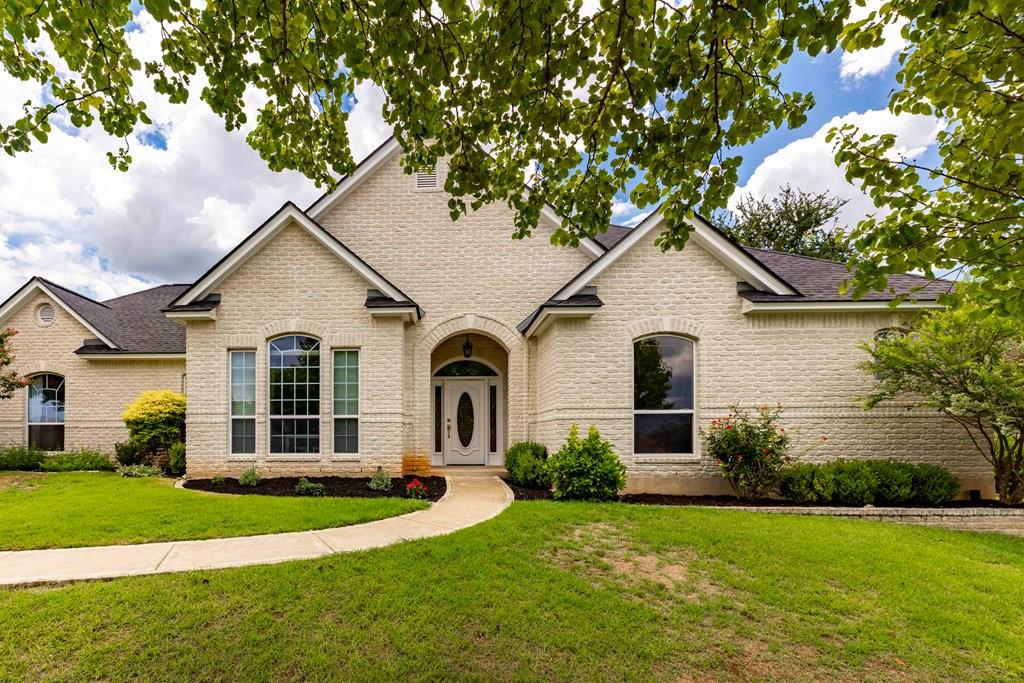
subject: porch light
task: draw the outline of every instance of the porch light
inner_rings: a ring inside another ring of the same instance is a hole
[[[470,339],[469,335],[466,335],[466,340],[462,347],[464,357],[468,359],[472,357],[473,349],[473,345]]]

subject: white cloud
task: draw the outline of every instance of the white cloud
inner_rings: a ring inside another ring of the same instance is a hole
[[[879,74],[887,70],[893,61],[906,46],[906,42],[901,35],[901,31],[907,22],[901,19],[884,27],[882,32],[883,44],[876,47],[843,53],[840,62],[840,74],[842,79],[857,80]],[[867,0],[866,4],[862,5],[851,3],[850,22],[861,21],[880,9],[885,0]]]
[[[303,207],[322,192],[296,172],[273,173],[245,141],[245,133],[252,127],[261,99],[259,92],[246,92],[247,125],[243,131],[226,132],[223,123],[198,97],[204,79],[194,78],[190,102],[175,106],[153,92],[151,83],[139,76],[135,95],[149,104],[149,115],[166,141],[166,150],[146,145],[137,137],[130,139],[133,162],[127,174],[111,169],[105,155],[123,145],[96,126],[80,131],[54,127],[48,142],[17,156],[0,155],[0,301],[37,273],[83,292],[105,298],[141,289],[157,282],[190,282],[288,199]],[[355,160],[360,160],[388,137],[392,130],[382,119],[383,92],[372,83],[362,83],[355,89],[358,103],[349,115],[348,128]],[[41,89],[0,72],[0,122],[8,124],[20,114],[24,100],[40,101]],[[137,17],[141,28],[128,36],[142,60],[158,55],[159,28],[147,13]]]
[[[736,190],[730,199],[730,207],[734,208],[742,196],[750,194],[758,198],[774,196],[786,184],[811,192],[830,191],[835,195],[849,200],[839,216],[839,222],[852,228],[860,220],[876,210],[870,197],[848,182],[841,168],[835,164],[831,144],[825,141],[826,133],[834,126],[851,123],[857,126],[862,132],[875,134],[890,132],[896,135],[896,152],[908,157],[918,156],[936,141],[936,135],[942,128],[942,123],[933,117],[914,115],[895,115],[886,110],[870,110],[863,113],[852,112],[844,116],[834,118],[820,128],[811,136],[794,141],[765,158],[755,170],[747,182]]]

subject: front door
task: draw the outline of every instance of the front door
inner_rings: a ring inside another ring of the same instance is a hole
[[[467,378],[465,379],[448,379],[445,383],[444,418],[443,433],[445,453],[445,464],[450,465],[483,465],[486,461],[485,427],[486,423],[485,401],[487,382],[486,378]]]

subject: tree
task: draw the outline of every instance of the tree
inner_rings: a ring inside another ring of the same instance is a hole
[[[624,192],[638,207],[662,202],[661,248],[682,248],[693,227],[688,220],[697,207],[707,215],[724,208],[737,183],[741,149],[776,128],[801,126],[814,102],[813,93],[783,90],[779,70],[797,50],[810,54],[877,46],[886,25],[901,24],[907,41],[890,108],[895,112],[933,113],[950,122],[940,141],[940,161],[920,179],[918,162],[893,156],[893,135],[867,139],[848,127],[835,133],[837,159],[887,212],[864,221],[857,233],[858,262],[852,292],[882,287],[889,272],[968,264],[984,288],[1010,308],[1024,309],[1021,200],[1024,17],[1013,0],[890,0],[863,22],[849,23],[850,0],[786,0],[771,3],[728,0],[601,0],[595,8],[582,0],[391,2],[316,0],[174,0],[62,2],[58,0],[9,0],[0,6],[0,66],[15,77],[43,85],[46,99],[26,105],[24,116],[0,129],[0,146],[13,155],[45,140],[57,115],[73,126],[99,125],[126,143],[109,157],[118,168],[127,168],[132,131],[149,123],[145,103],[132,93],[137,80],[151,78],[157,91],[180,103],[205,81],[200,96],[231,130],[245,124],[244,97],[260,97],[263,101],[248,140],[274,170],[295,169],[328,186],[354,167],[344,122],[356,84],[371,79],[386,93],[384,115],[406,150],[406,170],[428,166],[441,156],[451,157],[445,182],[453,218],[489,202],[507,202],[516,212],[514,236],[530,234],[546,201],[566,219],[552,237],[556,244],[572,244],[607,229],[613,196]],[[143,64],[125,39],[135,17],[132,7],[141,7],[159,22],[164,34],[159,57]],[[532,169],[532,192],[523,193],[524,169]]]
[[[657,340],[652,338],[641,340],[634,345],[634,382],[635,404],[645,409],[669,409],[673,407],[668,398],[671,387],[672,369],[664,360]]]
[[[11,398],[16,389],[26,386],[27,382],[18,376],[16,372],[7,369],[15,360],[10,343],[11,338],[17,334],[16,330],[9,328],[0,330],[0,399],[7,399]]]
[[[984,313],[975,305],[965,305],[954,309],[929,313],[918,319],[909,333],[883,335],[864,347],[871,357],[861,366],[876,377],[876,387],[864,401],[867,408],[907,396],[921,406],[938,410],[962,426],[977,449],[993,467],[996,490],[1001,501],[1008,503],[1024,501],[1024,326],[1019,319]]]
[[[747,246],[773,250],[836,261],[846,262],[853,254],[845,229],[838,224],[837,216],[848,201],[832,195],[828,192],[817,193],[807,192],[786,185],[777,197],[757,199],[751,195],[743,196],[734,211],[723,211],[716,216],[716,222],[723,231],[735,240]]]

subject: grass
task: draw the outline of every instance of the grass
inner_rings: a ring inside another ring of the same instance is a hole
[[[452,535],[363,552],[279,565],[0,591],[0,680],[404,680],[939,681],[1020,680],[1024,675],[1024,541],[1015,538],[849,520],[744,513],[739,511],[520,501],[494,520]]]
[[[155,478],[124,478],[112,473],[77,472],[56,474],[0,473],[0,550],[15,550],[213,538],[336,527],[376,520],[426,507],[423,503],[406,499],[312,498],[291,498],[264,496],[227,496],[175,489],[171,480]]]

